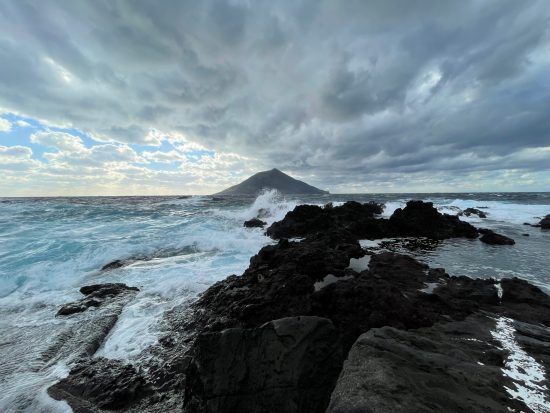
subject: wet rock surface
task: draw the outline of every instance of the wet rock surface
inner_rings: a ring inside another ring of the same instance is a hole
[[[481,241],[487,244],[496,245],[513,245],[516,243],[513,239],[500,234],[498,234],[490,230],[485,230],[483,235],[480,238]]]
[[[378,218],[374,216],[383,212],[383,206],[375,203],[368,203],[362,204],[351,201],[341,206],[324,208],[311,205],[300,205],[286,215],[284,219],[271,225],[265,233],[276,239],[282,238],[301,237],[314,233],[335,228],[344,228],[358,238],[363,239],[375,239],[391,237],[425,237],[438,240],[456,237],[476,238],[478,234],[477,229],[468,223],[460,221],[458,217],[439,213],[432,203],[420,201],[409,201],[404,209],[398,208],[389,219]]]
[[[129,407],[137,401],[150,393],[149,387],[145,380],[136,370],[133,366],[116,361],[100,358],[96,359],[89,359],[73,368],[68,377],[60,381],[48,389],[48,394],[55,399],[68,401],[74,413],[84,413],[99,410],[120,410]]]
[[[320,412],[324,410],[341,368],[343,359],[337,331],[329,320],[316,317],[292,317],[273,321],[254,329],[227,329],[221,332],[203,334],[197,339],[187,381],[185,411],[190,413],[231,412],[254,413],[281,412]]]
[[[261,220],[257,218],[253,218],[253,219],[245,221],[243,225],[244,227],[249,228],[263,228],[266,224],[266,222]]]
[[[513,387],[512,381],[502,376],[501,369],[504,363],[505,353],[499,349],[490,332],[495,329],[495,319],[482,315],[475,315],[460,321],[434,325],[433,327],[414,330],[405,330],[388,327],[373,329],[359,337],[350,351],[334,391],[327,411],[331,413],[372,412],[469,412],[475,413],[519,411],[525,411],[524,404],[509,397],[503,390],[503,386]]]
[[[497,280],[450,276],[441,268],[430,268],[407,255],[360,248],[359,239],[406,236],[412,248],[436,248],[441,240],[454,237],[474,238],[493,234],[491,230],[479,230],[455,216],[439,214],[432,204],[413,200],[386,219],[376,217],[383,211],[381,205],[349,202],[341,206],[300,206],[266,230],[278,242],[261,248],[242,275],[232,275],[208,288],[191,307],[171,309],[167,316],[171,331],[149,350],[147,364],[130,369],[121,362],[86,358],[76,364],[68,377],[49,389],[54,397],[67,400],[71,406],[97,412],[112,409],[131,412],[184,411],[206,413],[243,412],[350,412],[444,412],[534,411],[520,399],[513,399],[509,391],[519,385],[504,371],[514,347],[504,345],[498,332],[505,320],[515,344],[526,350],[534,361],[548,368],[550,361],[550,297],[534,285],[518,278]],[[106,300],[106,305],[134,292],[112,285],[86,287],[84,300]],[[538,383],[544,389],[542,400],[550,400],[547,381]],[[349,265],[361,258],[365,267]],[[300,236],[300,241],[286,239]]]
[[[538,224],[541,228],[542,229],[550,229],[550,214],[548,215],[546,215]]]
[[[487,214],[483,211],[479,209],[475,208],[466,208],[466,209],[457,215],[462,216],[466,216],[468,217],[472,215],[476,215],[480,218],[487,218]]]
[[[78,301],[66,304],[59,309],[57,315],[64,316],[86,311],[89,307],[99,307],[112,299],[114,299],[118,296],[123,296],[127,298],[126,296],[132,296],[140,290],[135,287],[130,287],[121,283],[108,283],[81,287],[80,292],[86,296]]]

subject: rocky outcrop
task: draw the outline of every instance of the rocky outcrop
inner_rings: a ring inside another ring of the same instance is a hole
[[[375,239],[389,237],[425,237],[438,240],[456,237],[476,238],[478,234],[476,229],[468,223],[460,221],[458,217],[439,213],[432,203],[420,201],[409,201],[404,209],[398,208],[392,215],[389,220],[375,217],[383,211],[383,205],[372,203],[360,204],[352,201],[337,207],[322,208],[314,205],[300,205],[286,215],[284,219],[271,225],[265,233],[276,239],[282,238],[301,237],[317,232],[326,231],[335,228],[344,228],[359,239]]]
[[[405,413],[414,412],[470,412],[475,413],[517,411],[525,411],[525,405],[507,394],[505,387],[514,388],[514,382],[501,373],[506,355],[490,333],[496,329],[496,320],[484,315],[473,315],[462,321],[436,324],[432,327],[409,331],[388,327],[374,329],[360,336],[352,348],[331,398],[328,413],[385,412]]]
[[[337,331],[329,320],[316,317],[292,317],[273,321],[254,329],[227,329],[221,332],[203,334],[197,338],[186,386],[186,403],[184,411],[191,413],[235,412],[246,413],[269,413],[320,412],[324,410],[341,368],[343,359]]]
[[[458,214],[460,216],[465,216],[469,217],[472,215],[476,215],[480,218],[487,218],[487,214],[483,211],[479,209],[475,208],[466,208],[466,209]]]
[[[78,301],[66,304],[59,309],[57,315],[64,316],[85,311],[86,310],[91,307],[99,307],[110,300],[123,296],[123,299],[132,298],[139,289],[135,287],[130,287],[121,283],[109,283],[105,284],[100,284],[81,287],[80,292],[86,296]]]
[[[391,236],[406,236],[425,237],[440,240],[456,237],[476,238],[478,236],[477,229],[468,223],[460,221],[458,217],[439,213],[431,202],[415,201],[409,201],[403,209],[399,208],[393,213],[389,220],[390,232]]]
[[[266,224],[266,222],[261,220],[257,218],[253,218],[244,222],[243,226],[247,228],[263,228]]]
[[[86,358],[73,368],[69,376],[49,390],[54,397],[66,399],[71,406],[96,412],[111,409],[133,412],[180,411],[206,413],[245,412],[324,412],[342,413],[371,412],[432,412],[531,411],[521,399],[512,399],[507,389],[515,389],[516,383],[502,372],[510,365],[510,355],[527,351],[531,361],[550,367],[550,298],[537,287],[517,278],[499,280],[449,276],[442,268],[431,268],[409,256],[397,253],[361,249],[358,239],[405,236],[417,248],[435,248],[439,240],[455,237],[476,238],[478,230],[454,216],[440,214],[431,204],[413,200],[388,219],[378,218],[382,206],[349,202],[341,206],[300,206],[266,231],[279,242],[263,247],[250,261],[249,267],[241,276],[233,275],[209,287],[184,314],[180,309],[170,310],[177,322],[170,324],[172,330],[149,353],[150,364],[141,369],[128,369],[122,362]],[[109,295],[120,286],[84,288],[83,292],[96,300],[105,300],[97,309],[103,311],[134,290]],[[539,388],[550,388],[550,383],[540,381]],[[492,234],[491,230],[479,230],[484,236]],[[75,317],[96,313],[91,310]],[[504,343],[510,336],[514,344]]]
[[[48,394],[54,399],[68,401],[74,413],[87,413],[99,410],[121,410],[127,408],[150,393],[150,387],[142,376],[131,365],[103,358],[95,358],[78,365],[72,369],[68,377],[51,386],[48,390]]]
[[[538,224],[541,228],[542,229],[550,229],[550,214],[548,215],[546,215]]]
[[[287,213],[283,220],[274,223],[267,229],[266,234],[271,237],[277,239],[283,238],[302,237],[318,232],[323,232],[334,229],[344,229],[358,237],[364,237],[371,236],[376,238],[385,236],[385,231],[384,220],[378,220],[374,219],[375,215],[383,212],[383,205],[374,202],[362,204],[354,201],[350,201],[338,207],[333,207],[330,203],[323,208],[313,205],[299,205],[294,210]]]
[[[499,234],[496,233],[490,230],[485,230],[483,234],[480,238],[481,241],[487,244],[496,245],[514,245],[515,241],[512,239],[503,235]]]

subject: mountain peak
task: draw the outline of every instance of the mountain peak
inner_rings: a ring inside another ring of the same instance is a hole
[[[255,195],[265,189],[275,189],[284,194],[326,194],[327,192],[312,186],[302,181],[295,179],[276,168],[270,170],[259,172],[255,174],[239,184],[235,185],[216,194],[217,195]]]

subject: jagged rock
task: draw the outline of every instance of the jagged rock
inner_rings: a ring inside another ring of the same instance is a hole
[[[251,228],[256,228],[254,227],[263,228],[266,224],[267,223],[257,218],[254,218],[250,220],[244,222],[244,227]]]
[[[110,360],[103,358],[90,358],[73,368],[68,377],[61,380],[48,389],[48,395],[57,400],[67,400],[74,413],[88,413],[98,410],[120,410],[130,406],[150,392],[150,387],[144,378],[130,365],[117,360]]]
[[[457,215],[461,216],[463,215],[468,217],[472,215],[476,215],[480,218],[486,218],[487,216],[487,214],[479,209],[475,208],[466,208],[466,209]]]
[[[416,412],[470,412],[475,413],[517,411],[526,411],[525,406],[507,394],[504,386],[514,389],[514,384],[501,371],[506,353],[499,349],[491,334],[495,327],[494,319],[481,315],[475,315],[459,322],[437,324],[432,327],[406,331],[388,327],[373,329],[362,335],[352,347],[332,396],[327,413],[387,412],[403,413]]]
[[[359,244],[349,233],[340,230],[323,234],[317,234],[299,242],[292,242],[285,239],[274,245],[263,247],[256,256],[252,257],[250,265],[242,276],[232,276],[211,286],[198,301],[196,306],[201,309],[194,324],[204,326],[209,329],[218,330],[230,327],[254,327],[274,319],[290,316],[309,314],[311,296],[314,291],[314,282],[322,280],[328,273],[340,276],[345,275],[350,259],[362,257],[364,253]]]
[[[203,334],[197,338],[194,349],[194,358],[187,375],[185,412],[202,413],[234,412],[245,413],[298,413],[321,412],[325,409],[343,362],[337,331],[329,320],[316,317],[294,317],[276,320],[254,329],[228,329],[221,332]]]
[[[80,289],[80,292],[86,296],[80,300],[75,302],[69,303],[61,307],[56,315],[68,315],[84,311],[91,307],[100,307],[108,299],[123,294],[135,294],[139,289],[135,287],[130,287],[121,283],[107,283],[105,284],[101,284],[85,286]]]
[[[117,260],[110,262],[102,267],[100,271],[106,271],[123,267],[124,266],[128,265],[134,261],[132,260]]]
[[[440,214],[431,202],[415,201],[409,201],[403,209],[399,208],[393,213],[389,220],[392,236],[408,236],[425,237],[439,240],[456,237],[476,238],[478,234],[477,230],[473,226],[466,222],[460,221],[458,217],[445,214]]]
[[[383,237],[385,234],[384,220],[380,219],[374,219],[374,215],[382,213],[383,209],[383,205],[372,202],[362,204],[354,201],[350,201],[338,207],[327,207],[323,208],[313,205],[299,205],[294,210],[287,213],[283,220],[274,223],[267,229],[266,234],[274,239],[297,237],[303,237],[318,232],[324,232],[331,229],[343,228],[350,232],[358,237]]]
[[[548,215],[547,215],[540,221],[538,225],[543,229],[550,229],[550,214]]]
[[[503,235],[495,233],[489,230],[483,234],[480,238],[481,241],[488,244],[495,245],[514,245],[515,241],[512,239]]]

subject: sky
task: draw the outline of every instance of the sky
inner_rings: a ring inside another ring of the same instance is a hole
[[[547,0],[396,0],[300,1],[235,0],[231,1],[137,0],[42,1],[4,0],[0,2],[0,196],[127,195],[210,194],[236,183],[256,172],[274,167],[333,193],[382,192],[550,191],[550,8]]]

